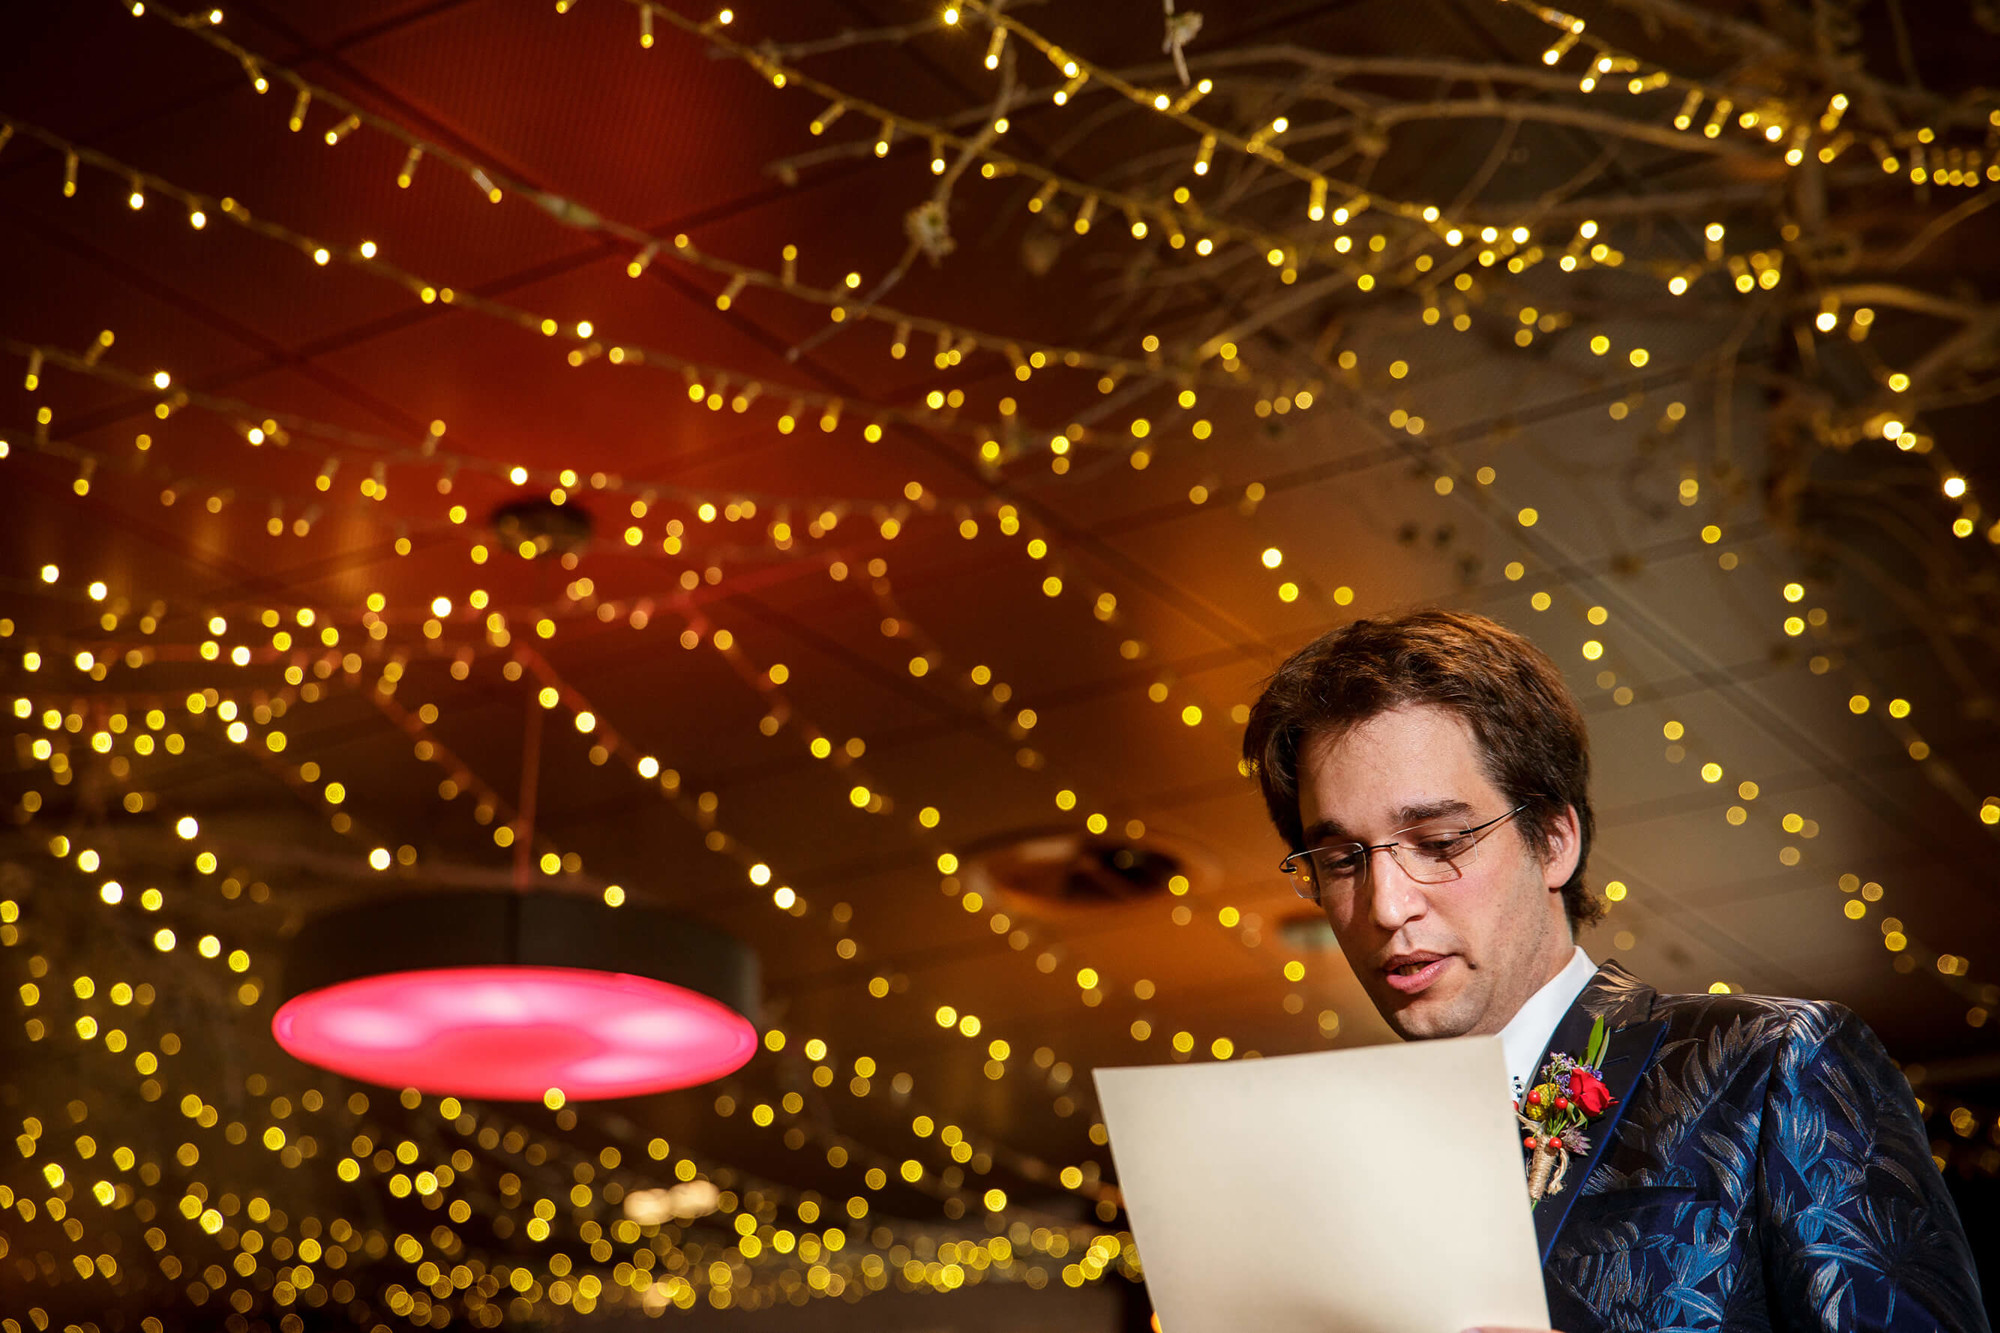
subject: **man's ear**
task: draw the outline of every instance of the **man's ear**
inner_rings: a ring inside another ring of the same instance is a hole
[[[1543,826],[1547,850],[1543,858],[1546,885],[1550,891],[1557,891],[1567,884],[1576,871],[1581,854],[1580,824],[1575,807],[1566,805],[1561,813]]]

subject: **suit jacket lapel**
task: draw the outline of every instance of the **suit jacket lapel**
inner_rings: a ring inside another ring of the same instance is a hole
[[[1603,1069],[1604,1082],[1615,1103],[1585,1129],[1591,1147],[1582,1160],[1573,1160],[1560,1193],[1547,1195],[1534,1207],[1534,1221],[1542,1260],[1545,1264],[1572,1204],[1606,1150],[1632,1094],[1655,1055],[1667,1024],[1649,1018],[1655,992],[1612,962],[1606,962],[1559,1023],[1535,1068],[1538,1075],[1553,1050],[1582,1058],[1594,1020],[1603,1015],[1608,1028],[1608,1050]]]

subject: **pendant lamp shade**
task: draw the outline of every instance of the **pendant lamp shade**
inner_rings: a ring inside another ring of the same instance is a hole
[[[593,898],[550,892],[447,892],[372,901],[313,917],[292,941],[272,1033],[296,1059],[363,1081],[438,1095],[551,1102],[634,1096],[706,1083],[740,1068],[756,1050],[757,964],[749,949],[721,932],[658,908],[610,907]]]

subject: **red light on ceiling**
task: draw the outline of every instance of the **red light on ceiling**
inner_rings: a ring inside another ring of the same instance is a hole
[[[758,1045],[755,1029],[743,1015],[704,995],[660,980],[628,974],[567,967],[474,966],[385,973],[330,985],[300,995],[280,1007],[271,1025],[279,1045],[298,1059],[362,1081],[430,1093],[501,1100],[540,1100],[553,1088],[572,1101],[632,1096],[681,1088],[720,1078],[746,1064]]]

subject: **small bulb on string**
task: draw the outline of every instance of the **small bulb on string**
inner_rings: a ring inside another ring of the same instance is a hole
[[[821,135],[837,121],[848,109],[844,102],[835,101],[816,116],[809,126],[809,131],[816,136]]]
[[[311,101],[311,93],[309,89],[301,88],[296,97],[287,127],[293,132],[301,132],[304,126],[306,114]]]
[[[413,181],[415,172],[423,152],[421,145],[412,144],[409,149],[397,178],[398,187],[408,189]]]
[[[1167,109],[1167,115],[1178,116],[1186,112],[1213,90],[1214,85],[1212,80],[1204,78],[1173,102]]]
[[[351,114],[325,132],[324,139],[327,146],[335,146],[348,134],[361,125],[358,115]]]
[[[641,275],[651,263],[657,254],[659,247],[659,241],[652,241],[627,265],[628,276],[636,278]]]

